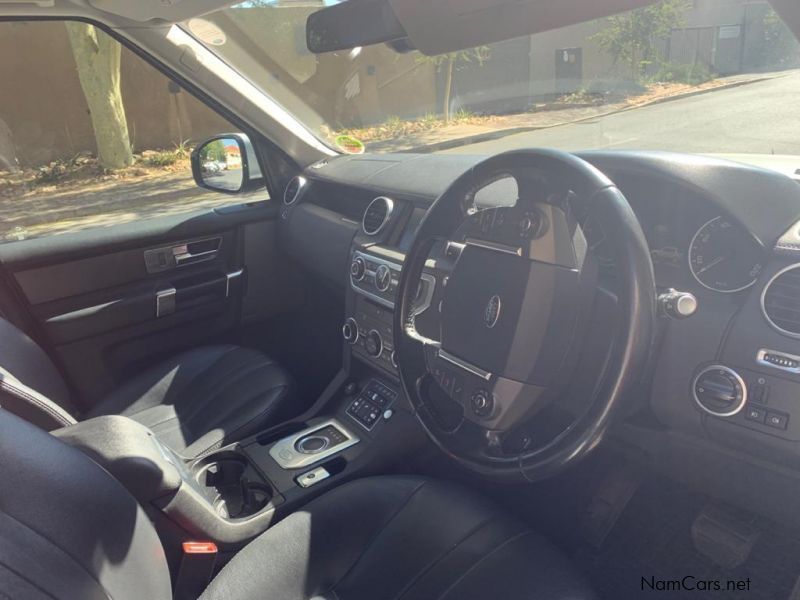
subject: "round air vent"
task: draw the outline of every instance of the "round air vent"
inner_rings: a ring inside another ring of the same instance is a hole
[[[392,213],[394,204],[392,200],[386,197],[376,197],[368,206],[364,214],[362,221],[363,230],[366,234],[371,236],[376,235],[381,231],[388,221]]]
[[[765,288],[761,299],[763,313],[770,324],[780,332],[791,337],[800,338],[800,263],[785,268],[778,272],[770,281]]]
[[[306,183],[306,179],[301,176],[296,176],[291,179],[284,192],[283,203],[288,206],[293,204],[297,199],[301,190]]]

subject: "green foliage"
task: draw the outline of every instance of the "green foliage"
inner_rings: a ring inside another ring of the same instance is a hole
[[[188,158],[191,152],[191,148],[188,140],[184,140],[174,145],[174,152],[178,158]]]
[[[800,45],[793,34],[775,11],[771,7],[764,13],[761,36],[754,43],[755,66],[762,68],[782,68],[800,65]]]
[[[684,21],[684,12],[688,8],[687,0],[663,0],[655,4],[610,17],[605,21],[605,27],[591,38],[613,57],[615,62],[625,64],[636,77],[641,77],[648,66],[657,60],[656,51],[656,41],[669,35],[672,29],[681,26]]]
[[[421,125],[426,128],[433,128],[438,124],[439,120],[435,114],[429,112],[419,119]]]
[[[438,71],[451,64],[457,67],[464,64],[476,63],[481,67],[489,60],[491,53],[491,49],[487,46],[479,46],[474,48],[432,56],[420,55],[415,58],[418,63],[424,63],[433,64]]]
[[[143,157],[142,162],[146,165],[152,167],[161,167],[170,166],[174,164],[178,161],[179,157],[174,151],[156,151]]]
[[[202,153],[203,160],[210,161],[226,162],[227,158],[223,141],[219,139],[205,145],[203,148]]]
[[[692,85],[698,85],[711,80],[714,76],[708,68],[702,64],[687,64],[663,63],[658,69],[649,79],[655,82],[667,82],[684,83]]]

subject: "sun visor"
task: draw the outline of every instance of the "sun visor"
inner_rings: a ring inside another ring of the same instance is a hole
[[[652,4],[654,0],[387,0],[405,31],[412,46],[427,55],[436,55],[554,29],[603,17]]]

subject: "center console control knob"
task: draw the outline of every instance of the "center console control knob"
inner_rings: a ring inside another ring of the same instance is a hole
[[[383,292],[387,291],[391,284],[392,275],[389,267],[382,263],[377,269],[375,273],[375,285],[379,292]]]
[[[358,340],[358,327],[357,323],[355,319],[351,317],[346,320],[342,328],[342,334],[344,338],[348,343],[353,344]]]
[[[379,332],[373,329],[367,334],[365,342],[365,347],[368,354],[373,357],[378,357],[381,355],[383,348],[383,341]]]
[[[364,260],[361,256],[356,256],[353,260],[350,267],[350,273],[352,278],[356,281],[360,281],[364,278],[366,271],[366,264]]]

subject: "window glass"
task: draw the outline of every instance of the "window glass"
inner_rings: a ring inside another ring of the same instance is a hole
[[[493,153],[523,147],[552,147],[567,150],[601,148],[735,154],[800,154],[800,135],[785,124],[797,122],[796,99],[800,83],[800,44],[768,2],[757,0],[661,0],[632,11],[437,56],[395,51],[384,43],[314,55],[304,45],[307,17],[336,1],[252,0],[232,5],[184,22],[180,26],[277,101],[328,144],[342,152],[436,152]]]
[[[190,154],[195,144],[213,135],[237,131],[230,123],[114,39],[91,25],[74,22],[0,22],[0,117],[0,243],[109,226],[231,204],[267,199],[266,189],[247,196],[225,194],[196,187],[191,174]]]

